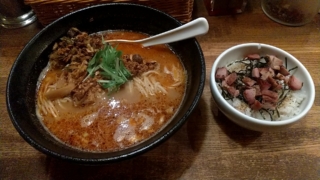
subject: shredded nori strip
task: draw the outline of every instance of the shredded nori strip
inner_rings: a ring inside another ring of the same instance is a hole
[[[297,66],[295,67],[294,67],[288,70],[289,72],[298,68]]]

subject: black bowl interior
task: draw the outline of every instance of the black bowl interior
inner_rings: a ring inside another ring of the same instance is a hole
[[[170,16],[164,13],[154,9],[140,5],[123,3],[110,3],[110,4],[94,6],[77,11],[61,18],[46,27],[35,36],[24,48],[17,58],[10,72],[7,84],[7,108],[11,119],[15,127],[20,134],[27,142],[40,151],[48,155],[73,162],[95,164],[117,161],[131,157],[140,154],[164,141],[177,130],[181,127],[198,102],[203,91],[205,79],[205,63],[201,48],[195,38],[191,38],[183,41],[172,43],[170,45],[172,49],[182,60],[188,74],[188,84],[183,104],[180,110],[168,125],[158,133],[147,140],[133,147],[118,152],[102,153],[94,153],[79,151],[61,144],[48,134],[39,121],[35,113],[35,99],[37,80],[42,69],[47,65],[49,53],[55,41],[66,34],[71,27],[76,27],[82,31],[93,33],[106,30],[117,30],[121,29],[141,32],[153,35],[172,29],[181,25],[181,23]]]

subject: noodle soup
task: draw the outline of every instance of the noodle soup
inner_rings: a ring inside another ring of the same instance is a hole
[[[37,115],[46,129],[57,139],[70,146],[84,151],[101,152],[114,151],[129,147],[146,139],[153,135],[167,124],[179,108],[184,96],[186,83],[186,72],[179,58],[166,45],[161,45],[144,48],[137,44],[112,44],[113,48],[121,52],[121,59],[131,75],[125,83],[114,89],[104,88],[103,83],[112,81],[101,78],[105,71],[97,71],[90,75],[90,65],[98,50],[103,47],[102,39],[139,39],[147,37],[147,35],[135,32],[120,31],[104,32],[89,36],[83,32],[76,31],[67,33],[71,37],[63,38],[54,45],[48,65],[41,74],[38,81],[37,104]]]

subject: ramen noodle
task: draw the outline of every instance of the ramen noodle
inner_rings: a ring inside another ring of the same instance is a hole
[[[171,51],[166,45],[160,45],[144,48],[138,44],[121,43],[112,45],[107,51],[114,51],[116,55],[121,54],[120,62],[117,62],[116,67],[123,65],[127,68],[120,73],[128,81],[116,87],[111,86],[121,80],[113,81],[109,79],[111,75],[105,75],[109,70],[104,69],[101,64],[95,68],[93,64],[101,60],[99,58],[94,63],[92,59],[96,58],[99,50],[111,45],[102,42],[107,39],[140,39],[148,36],[142,33],[123,31],[108,31],[91,35],[73,28],[53,46],[53,50],[49,57],[49,63],[39,77],[37,95],[37,115],[46,129],[58,140],[70,146],[84,151],[101,152],[115,151],[126,148],[145,140],[161,130],[173,117],[178,109],[184,97],[186,82],[186,72],[178,56]],[[129,76],[124,76],[126,72],[130,72]],[[102,79],[104,74],[107,79]],[[100,66],[101,71],[97,70]]]

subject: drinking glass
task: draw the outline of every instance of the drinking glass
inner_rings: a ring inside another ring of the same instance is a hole
[[[0,24],[2,27],[9,28],[17,28],[25,26],[29,24],[30,24],[36,20],[36,16],[31,7],[27,5],[25,5],[23,0],[0,0]]]
[[[316,14],[318,13],[319,9],[320,0],[261,0],[261,3],[262,9],[267,16],[271,19],[281,24],[289,26],[301,26],[306,24],[312,21]]]

